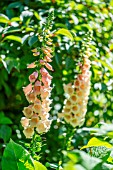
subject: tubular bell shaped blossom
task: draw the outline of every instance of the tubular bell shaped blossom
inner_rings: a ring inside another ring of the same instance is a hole
[[[73,127],[80,126],[84,123],[85,119],[85,117],[87,109],[88,96],[90,92],[90,70],[89,72],[90,66],[90,61],[88,57],[88,56],[85,55],[84,59],[83,57],[83,63],[81,67],[81,72],[77,77],[73,84],[73,85],[70,83],[64,86],[64,92],[68,94],[68,98],[65,100],[64,105],[62,112],[62,113],[59,114],[59,117],[63,117],[65,121],[73,126]]]
[[[21,118],[21,123],[24,128],[23,132],[27,139],[28,138],[32,138],[35,132],[35,130],[40,134],[45,133],[50,129],[51,121],[49,118],[49,112],[51,108],[50,106],[51,102],[50,97],[52,88],[50,87],[51,83],[52,77],[47,70],[53,71],[53,67],[48,63],[53,61],[52,60],[51,58],[53,57],[51,53],[53,52],[52,48],[49,46],[47,45],[52,45],[52,43],[48,43],[44,42],[45,43],[44,47],[41,47],[39,52],[37,49],[39,48],[32,49],[33,55],[40,59],[38,59],[38,71],[35,70],[29,77],[30,84],[23,88],[24,93],[26,97],[26,98],[30,104],[28,107],[24,107],[23,111],[24,117]],[[36,63],[37,63],[37,59],[36,62],[30,64],[26,67],[29,68],[33,68],[37,67]],[[49,37],[50,37],[48,32],[47,34],[48,34],[47,42],[52,41]],[[41,52],[41,57],[40,55]]]

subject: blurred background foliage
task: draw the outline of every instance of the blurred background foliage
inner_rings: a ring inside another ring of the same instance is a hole
[[[22,128],[20,124],[20,120],[23,114],[22,109],[28,104],[23,93],[22,87],[28,85],[28,77],[31,72],[26,66],[37,59],[32,54],[31,49],[38,47],[38,43],[39,43],[37,35],[41,30],[42,23],[44,22],[51,8],[54,9],[55,18],[53,25],[53,32],[54,34],[53,43],[55,51],[52,65],[55,71],[52,73],[53,79],[52,84],[53,88],[51,98],[53,99],[52,108],[50,113],[54,120],[50,130],[47,134],[43,135],[43,142],[41,156],[41,160],[43,163],[48,162],[58,163],[62,156],[61,151],[62,150],[68,149],[66,145],[72,133],[74,134],[70,144],[72,149],[79,148],[87,143],[87,142],[91,137],[89,130],[82,128],[78,129],[75,134],[70,127],[63,122],[59,122],[56,114],[62,110],[64,98],[63,84],[71,82],[79,71],[78,64],[81,58],[80,54],[82,41],[88,31],[93,31],[93,39],[90,47],[92,50],[92,55],[90,59],[92,64],[91,69],[91,88],[86,119],[84,127],[94,127],[98,122],[113,123],[113,113],[113,0],[52,0],[20,0],[18,1],[12,0],[4,1],[0,2],[0,152],[0,157],[2,157],[2,153],[6,144],[10,138],[19,143],[23,144],[26,140],[22,132]],[[69,38],[61,34],[56,34],[54,33],[62,28],[69,30],[73,37],[73,41]]]

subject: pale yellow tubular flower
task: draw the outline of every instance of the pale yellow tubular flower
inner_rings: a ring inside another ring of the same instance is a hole
[[[39,134],[40,134],[44,133],[48,131],[47,125],[42,121],[39,121],[41,122],[37,125],[36,130]]]
[[[31,118],[33,114],[33,111],[31,105],[27,107],[24,107],[23,112],[26,117],[27,118]]]
[[[63,117],[65,121],[73,126],[73,127],[80,126],[84,123],[85,119],[85,117],[87,110],[87,106],[88,98],[90,91],[90,75],[91,75],[89,70],[90,68],[90,60],[85,55],[84,59],[83,64],[81,67],[81,72],[77,77],[72,86],[72,83],[65,85],[64,86],[64,90],[69,96],[69,98],[65,100],[64,105],[62,112],[62,116],[60,113],[60,117]]]
[[[49,116],[49,113],[47,112],[43,112],[39,114],[40,119],[44,121],[44,120],[48,120]]]
[[[32,117],[30,121],[30,127],[37,127],[38,124],[40,120],[38,116],[36,117]]]
[[[65,114],[67,113],[63,114],[63,116],[66,122],[69,123],[70,123],[70,122],[72,118],[71,114]]]
[[[27,117],[22,117],[20,123],[21,121],[21,123],[23,127],[27,127],[29,124],[29,119],[25,118]]]
[[[72,84],[70,83],[66,85],[64,85],[64,89],[65,93],[69,94],[69,95],[73,94],[74,90],[74,88],[72,88]]]
[[[23,132],[27,139],[28,138],[32,138],[32,137],[34,133],[34,128],[33,128],[29,126],[30,127],[26,127],[23,131]]]
[[[29,103],[34,103],[36,99],[36,94],[33,92],[32,92],[28,94],[27,93],[26,97]]]
[[[78,97],[80,97],[76,95],[78,94],[73,94],[69,97],[71,98],[69,99],[72,104],[73,102],[73,104],[77,103]]]
[[[33,107],[32,108],[35,113],[41,113],[42,111],[42,107],[41,103],[34,103]]]

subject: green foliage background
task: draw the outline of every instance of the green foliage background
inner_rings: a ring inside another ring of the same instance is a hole
[[[51,97],[53,99],[52,108],[50,113],[54,120],[51,128],[49,132],[42,136],[42,149],[40,161],[43,163],[49,162],[57,164],[62,158],[61,150],[67,150],[69,147],[78,149],[85,145],[91,137],[91,128],[98,124],[97,128],[101,127],[98,122],[112,123],[113,115],[113,40],[113,0],[77,0],[73,1],[69,0],[22,0],[18,1],[12,0],[8,0],[0,3],[0,59],[0,152],[0,158],[2,156],[5,145],[8,143],[10,138],[23,145],[27,141],[23,135],[20,120],[22,116],[22,109],[28,104],[23,93],[22,87],[28,85],[28,76],[32,71],[27,69],[27,65],[36,60],[36,59],[32,54],[31,49],[38,47],[39,43],[38,39],[36,35],[40,31],[42,23],[46,18],[50,9],[54,9],[55,17],[53,24],[53,32],[54,34],[53,43],[55,51],[52,64],[54,71],[52,74],[53,78],[52,85],[54,86]],[[88,31],[93,31],[93,38],[91,47],[92,51],[92,55],[90,59],[92,62],[91,70],[92,74],[91,79],[91,88],[86,119],[84,126],[88,128],[79,128],[75,133],[69,125],[67,125],[63,122],[58,122],[57,113],[62,111],[63,103],[65,98],[62,84],[71,82],[76,74],[78,73],[78,64],[81,58],[80,55],[81,46],[83,39]],[[69,30],[73,37],[73,40],[63,35],[65,33],[57,34],[55,32],[62,28]],[[106,137],[107,129],[103,135],[102,131],[97,132],[101,138],[105,135]],[[110,143],[113,136],[112,131],[108,136],[108,140]],[[72,132],[74,135],[71,144],[69,143]]]

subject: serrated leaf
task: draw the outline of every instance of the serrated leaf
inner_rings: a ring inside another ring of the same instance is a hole
[[[12,35],[10,35],[6,36],[3,40],[3,41],[7,40],[11,40],[18,41],[16,42],[22,43],[22,39],[20,37]]]
[[[111,151],[111,149],[107,148],[104,146],[100,146],[96,147],[91,147],[90,151],[92,152],[90,152],[91,156],[92,156],[102,159],[104,162],[107,161],[108,157],[109,158]]]
[[[10,170],[34,170],[34,166],[33,161],[30,155],[27,150],[26,150],[20,145],[16,143],[12,140],[10,140],[9,144],[7,146],[4,151],[2,159],[2,170],[7,170],[5,169]]]
[[[87,145],[83,146],[81,149],[81,150],[87,148],[95,146],[104,146],[108,148],[112,148],[112,145],[105,141],[98,139],[95,137],[94,137],[90,139]]]
[[[34,36],[30,37],[28,42],[29,46],[31,46],[38,41],[38,37],[37,36]]]
[[[56,32],[55,33],[55,34],[59,34],[63,35],[67,37],[73,41],[74,39],[70,31],[66,29],[62,28],[60,29]]]
[[[34,164],[35,170],[47,170],[47,169],[44,165],[39,162],[34,160],[33,162]]]
[[[12,131],[10,127],[6,125],[2,125],[1,127],[0,125],[0,138],[4,140],[5,143],[10,139]]]

